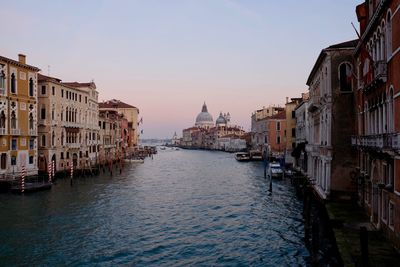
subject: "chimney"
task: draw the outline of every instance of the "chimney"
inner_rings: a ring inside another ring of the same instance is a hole
[[[26,56],[23,54],[18,54],[19,62],[19,63],[24,64],[26,64]]]
[[[289,97],[286,97],[286,104],[289,103]]]

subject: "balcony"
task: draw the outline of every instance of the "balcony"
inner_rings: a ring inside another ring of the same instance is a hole
[[[373,70],[370,70],[369,72],[364,75],[363,80],[364,88],[364,92],[368,93],[381,84],[386,82],[387,78],[387,65],[386,61],[376,61],[373,66]]]
[[[400,134],[396,133],[397,134],[381,134],[377,135],[357,136],[352,136],[351,141],[352,145],[354,146],[373,149],[380,150],[399,150],[400,148]]]
[[[11,135],[18,136],[16,135],[21,135],[21,130],[19,129],[11,129]]]
[[[6,135],[6,129],[4,128],[0,128],[0,135]]]
[[[82,128],[82,125],[80,123],[72,122],[63,121],[62,124],[62,126],[72,128]]]
[[[6,94],[6,90],[4,88],[0,88],[0,95],[5,95]]]
[[[29,135],[32,136],[37,136],[37,132],[36,129],[29,129]]]
[[[309,102],[308,111],[310,112],[314,112],[320,108],[321,104],[321,98],[319,94],[318,95],[314,95],[310,98]]]
[[[70,143],[66,145],[68,148],[75,149],[79,149],[81,146],[81,144],[79,143]]]

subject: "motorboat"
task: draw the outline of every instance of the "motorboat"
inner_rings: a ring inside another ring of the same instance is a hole
[[[123,160],[126,162],[131,163],[144,163],[144,159],[140,158],[127,158]]]
[[[238,152],[236,153],[235,154],[235,159],[238,161],[248,161],[250,160],[250,156],[249,153],[245,152]]]
[[[273,162],[269,164],[269,175],[274,178],[282,178],[283,176],[283,171],[279,163],[275,162]]]

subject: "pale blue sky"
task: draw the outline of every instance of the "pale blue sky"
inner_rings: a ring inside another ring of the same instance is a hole
[[[2,20],[8,22],[2,28],[2,39],[0,43],[0,55],[16,59],[18,53],[26,53],[28,63],[40,67],[46,75],[50,64],[50,74],[63,80],[84,82],[94,79],[100,93],[100,100],[116,98],[139,107],[143,118],[144,137],[171,137],[174,131],[181,133],[182,128],[191,126],[205,99],[215,120],[220,111],[231,112],[233,122],[249,129],[251,112],[269,104],[284,104],[286,96],[296,97],[307,90],[305,83],[309,73],[321,49],[335,43],[350,40],[357,37],[350,23],[358,25],[355,13],[355,6],[363,1],[339,0],[290,0],[286,1],[218,0],[150,0],[50,1],[11,1],[1,0]]]

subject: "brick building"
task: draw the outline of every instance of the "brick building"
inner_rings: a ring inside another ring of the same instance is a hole
[[[400,42],[400,0],[382,0],[380,1],[367,1],[357,6],[356,11],[360,27],[360,40],[355,50],[357,83],[355,111],[357,115],[357,135],[352,140],[358,151],[359,179],[358,194],[360,204],[370,216],[370,220],[377,228],[381,230],[400,248],[400,133]]]

